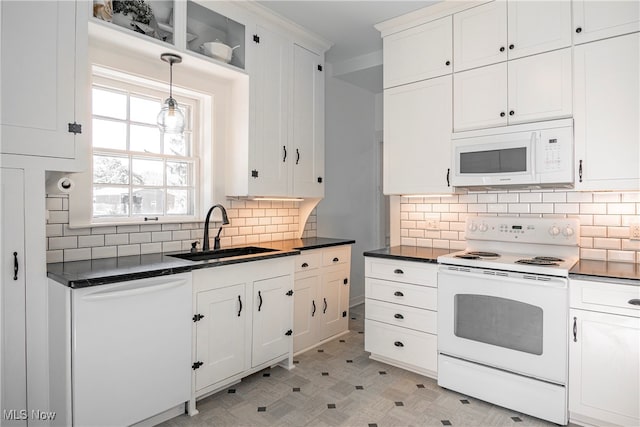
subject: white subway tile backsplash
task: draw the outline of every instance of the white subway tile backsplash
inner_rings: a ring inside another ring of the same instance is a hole
[[[95,227],[91,229],[91,234],[113,234],[117,233],[117,227],[115,226],[103,226],[99,227]]]
[[[169,231],[156,231],[151,233],[151,241],[154,242],[161,242],[170,241],[172,237],[171,232]]]
[[[526,203],[512,203],[508,204],[508,212],[511,213],[529,213],[530,211],[530,205]]]
[[[48,224],[66,224],[69,222],[68,215],[68,211],[49,211],[49,217],[47,221]]]
[[[62,224],[46,224],[46,236],[51,237],[58,237],[63,235],[63,231]]]
[[[166,252],[179,251],[182,249],[182,245],[181,241],[169,241],[167,242],[163,242],[162,245],[162,252]]]
[[[588,192],[567,192],[566,195],[566,201],[570,203],[591,203],[593,202],[593,198],[592,193]]]
[[[78,249],[64,249],[64,262],[69,262],[74,261],[91,259],[91,248],[82,248]]]
[[[117,226],[117,233],[130,233],[139,232],[140,230],[140,226],[136,225],[125,225],[121,226]]]
[[[67,236],[65,237],[53,237],[49,239],[48,246],[48,250],[77,248],[78,243],[77,242],[77,236]]]
[[[607,206],[607,214],[628,214],[632,215],[636,213],[636,203],[608,203]]]
[[[92,248],[91,255],[91,259],[109,258],[117,256],[117,246],[105,246],[101,247],[96,247]]]
[[[46,252],[46,262],[49,263],[53,263],[62,262],[64,261],[63,254],[63,250],[50,250]]]
[[[607,214],[607,203],[580,203],[580,213],[585,214]]]
[[[606,261],[607,251],[603,249],[595,249],[581,248],[580,251],[580,258],[584,259],[599,260]]]
[[[594,247],[598,248],[609,249],[620,250],[621,248],[621,241],[620,239],[608,238],[594,238]]]
[[[90,235],[88,236],[78,236],[78,247],[82,248],[83,247],[88,247],[105,246],[105,240],[104,235]]]
[[[521,193],[519,196],[519,201],[523,203],[541,203],[542,201],[542,193]]]
[[[66,236],[71,236],[90,235],[91,233],[91,229],[89,228],[70,228],[67,224],[63,224],[63,235]]]
[[[550,192],[546,193],[542,193],[542,201],[545,203],[562,203],[566,202],[566,193],[564,192]]]
[[[160,242],[153,242],[155,243],[150,243],[140,244],[140,253],[142,254],[146,254],[157,253],[162,252],[162,243]]]
[[[140,225],[140,231],[143,232],[158,232],[162,230],[162,225],[160,224],[143,224],[145,225]]]
[[[633,251],[628,251],[608,250],[607,253],[607,261],[630,262],[635,262],[636,253]]]
[[[498,199],[498,195],[496,194],[478,194],[477,199],[478,203],[497,203]]]
[[[140,246],[141,245],[135,244],[131,245],[122,245],[117,247],[117,255],[118,257],[127,256],[140,255],[141,251]]]
[[[596,203],[617,203],[621,201],[621,195],[620,193],[612,192],[611,193],[607,192],[600,192],[598,193],[593,193],[593,201]]]
[[[554,209],[554,213],[563,214],[579,214],[580,212],[580,205],[577,203],[556,203]]]
[[[46,209],[50,211],[54,210],[59,211],[63,210],[62,202],[63,198],[47,198],[46,201]]]
[[[533,213],[538,214],[542,214],[553,213],[554,209],[554,205],[552,204],[550,204],[534,203],[530,205],[530,212]]]
[[[617,226],[621,225],[621,215],[593,215],[593,225],[604,226]]]

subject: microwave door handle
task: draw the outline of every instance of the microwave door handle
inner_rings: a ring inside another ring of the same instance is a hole
[[[538,132],[536,131],[532,131],[531,134],[530,140],[531,154],[530,152],[531,158],[531,173],[534,178],[536,178],[537,149],[536,144],[537,146],[538,138]]]

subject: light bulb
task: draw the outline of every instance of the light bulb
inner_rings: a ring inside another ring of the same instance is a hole
[[[165,102],[157,118],[157,124],[164,133],[173,134],[179,134],[183,133],[185,125],[185,121],[183,113],[180,110],[176,101],[172,98],[168,98]]]

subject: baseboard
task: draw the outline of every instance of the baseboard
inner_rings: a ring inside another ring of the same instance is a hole
[[[185,413],[185,404],[183,403],[168,410],[146,419],[138,423],[132,425],[132,427],[150,427],[155,426]]]
[[[421,368],[417,366],[398,361],[398,360],[375,354],[371,353],[369,357],[374,360],[393,366],[407,370],[430,378],[437,380],[437,372]]]

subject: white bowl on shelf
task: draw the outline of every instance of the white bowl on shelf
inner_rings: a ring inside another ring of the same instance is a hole
[[[231,62],[233,51],[240,46],[239,45],[234,47],[233,48],[221,42],[217,41],[215,42],[207,42],[203,43],[200,47],[205,55],[224,62],[227,63]]]

